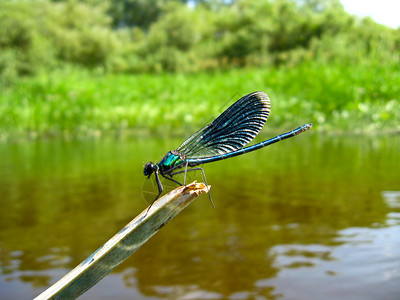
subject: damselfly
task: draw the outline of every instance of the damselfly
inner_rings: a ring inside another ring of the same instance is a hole
[[[144,167],[144,175],[150,177],[154,172],[158,189],[158,194],[153,202],[157,200],[164,190],[160,180],[160,175],[167,179],[180,185],[184,185],[186,180],[186,173],[189,171],[201,170],[206,186],[207,182],[204,171],[201,167],[196,166],[207,163],[229,158],[259,149],[277,142],[294,136],[307,130],[312,127],[312,124],[306,124],[295,129],[259,143],[247,147],[243,147],[254,139],[264,125],[270,113],[270,101],[268,95],[263,92],[254,92],[241,98],[227,109],[218,117],[212,122],[192,135],[187,139],[175,150],[169,151],[162,159],[159,163],[146,163]],[[172,178],[173,176],[184,172],[184,179],[183,184]],[[211,203],[212,201],[210,194],[208,192]],[[178,171],[181,168],[185,169]]]

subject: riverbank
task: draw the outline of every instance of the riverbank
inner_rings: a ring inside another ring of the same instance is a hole
[[[0,97],[0,139],[4,141],[14,138],[81,137],[123,133],[152,134],[171,136],[191,133],[200,127],[205,125],[231,104],[245,94],[258,90],[264,91],[270,96],[272,105],[271,114],[265,128],[267,130],[286,130],[310,122],[315,124],[314,130],[322,132],[378,133],[400,131],[400,87],[396,83],[400,82],[400,71],[393,66],[362,65],[349,67],[335,64],[304,64],[295,68],[251,69],[238,69],[222,72],[187,74],[168,74],[112,75],[99,72],[73,69],[21,79],[12,86],[3,88]]]

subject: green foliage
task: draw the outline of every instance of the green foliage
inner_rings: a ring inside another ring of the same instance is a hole
[[[156,21],[161,14],[164,2],[165,1],[159,0],[110,0],[110,5],[109,12],[113,19],[114,25],[118,27],[133,26],[137,26],[144,29],[148,29],[152,23]]]
[[[44,19],[41,30],[51,41],[56,51],[57,58],[64,62],[75,63],[90,67],[102,65],[106,63],[109,56],[113,54],[116,41],[116,37],[110,28],[111,20],[105,14],[105,7],[94,7],[71,0],[64,3],[60,3],[49,6]]]
[[[190,59],[185,53],[189,51],[197,41],[196,33],[195,22],[196,15],[187,6],[171,3],[165,9],[163,16],[150,28],[147,39],[145,55],[151,71],[184,71],[189,64]]]
[[[14,82],[18,76],[36,74],[42,70],[47,71],[57,66],[63,67],[70,64],[99,69],[109,72],[191,72],[226,69],[233,67],[247,67],[296,66],[306,61],[333,62],[352,65],[374,61],[383,64],[400,63],[400,31],[377,24],[370,19],[358,19],[346,13],[338,0],[281,0],[191,1],[196,5],[187,5],[188,1],[170,0],[127,0],[119,1],[109,0],[21,1],[2,0],[0,5],[0,78],[4,81]]]
[[[30,75],[34,74],[39,70],[51,66],[53,59],[51,45],[48,40],[39,34],[37,25],[33,19],[32,12],[28,6],[23,2],[10,3],[6,2],[0,2],[0,78],[4,82],[11,82],[21,75]]]
[[[18,76],[36,74],[41,71],[47,71],[53,68],[57,62],[67,64],[71,63],[78,64],[88,67],[105,66],[117,47],[117,37],[110,26],[111,20],[105,13],[105,6],[95,7],[72,0],[61,3],[52,3],[45,1],[0,1],[0,77],[3,81],[10,82],[15,81]]]
[[[275,111],[268,122],[271,127],[287,127],[307,121],[315,121],[317,130],[351,130],[356,131],[399,130],[399,96],[400,31],[377,24],[369,18],[358,19],[346,13],[338,0],[281,0],[191,1],[196,5],[187,5],[187,1],[167,0],[81,0],[50,1],[2,0],[0,4],[0,82],[3,86],[0,96],[0,136],[21,135],[90,135],[105,131],[136,130],[146,129],[163,132],[177,132],[178,128],[192,129],[205,124],[197,122],[210,119],[210,112],[215,116],[222,105],[214,100],[224,101],[255,90],[264,90],[271,94]],[[132,78],[127,73],[138,74]]]
[[[363,65],[356,66],[349,70],[347,66],[338,64],[322,64],[315,62],[300,65],[296,68],[244,69],[232,70],[213,74],[201,73],[186,75],[179,74],[103,75],[72,68],[69,72],[47,74],[22,80],[0,93],[0,140],[17,136],[95,136],[109,132],[152,132],[164,135],[188,134],[205,124],[242,95],[257,90],[264,90],[271,96],[272,110],[266,129],[283,131],[308,122],[315,123],[314,131],[342,131],[361,132],[400,131],[400,85],[400,73],[397,66]]]

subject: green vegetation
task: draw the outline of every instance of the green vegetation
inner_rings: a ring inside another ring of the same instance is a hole
[[[269,129],[288,129],[307,122],[314,122],[316,131],[334,131],[371,132],[400,130],[400,104],[398,98],[400,91],[400,71],[397,67],[359,66],[349,69],[345,66],[336,64],[323,65],[315,63],[301,65],[295,68],[249,69],[242,69],[213,73],[181,74],[97,75],[92,72],[74,71],[38,76],[21,80],[0,96],[0,133],[3,139],[16,135],[75,136],[85,136],[98,135],[104,132],[152,132],[160,134],[186,134],[205,124],[225,107],[246,93],[257,90],[267,91],[272,101],[272,112],[267,124]]]
[[[338,0],[239,0],[233,1],[211,0],[207,1],[115,0],[18,1],[2,0],[0,6],[0,139],[29,136],[96,136],[106,132],[153,132],[165,134],[189,133],[217,115],[223,107],[245,94],[257,90],[264,90],[271,96],[273,109],[268,125],[271,129],[288,128],[308,122],[314,122],[317,130],[363,132],[400,131],[399,67],[400,59],[400,31],[377,24],[370,19],[357,19],[344,11]]]
[[[296,65],[305,61],[331,62],[336,61],[352,65],[371,61],[382,64],[399,63],[400,31],[376,24],[369,18],[358,20],[344,11],[338,0],[283,0],[189,1],[192,5],[186,5],[186,1],[138,0],[115,1],[111,0],[23,1],[2,0],[0,4],[0,77],[5,81],[13,81],[20,75],[38,73],[71,64],[100,69],[109,73],[178,72],[195,72],[207,70],[219,70],[234,67]]]

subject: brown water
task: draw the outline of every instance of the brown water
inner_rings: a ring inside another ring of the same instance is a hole
[[[212,209],[206,194],[200,197],[115,270],[79,299],[400,299],[400,136],[369,137],[345,136],[326,138],[316,135],[305,134],[249,154],[204,166],[216,209]],[[143,162],[158,160],[169,150],[179,145],[180,140],[131,140],[105,139],[96,141],[63,142],[47,141],[0,145],[0,299],[29,299],[35,297],[77,265],[103,244],[147,206],[140,193],[145,179],[142,173]]]

